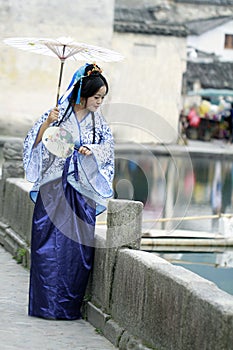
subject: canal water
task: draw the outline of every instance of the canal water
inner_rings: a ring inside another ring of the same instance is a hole
[[[138,200],[144,202],[143,221],[143,232],[147,233],[160,229],[166,229],[167,235],[177,230],[184,230],[214,233],[219,233],[222,228],[220,219],[211,219],[212,215],[223,213],[233,213],[233,161],[229,159],[221,159],[192,156],[188,155],[180,156],[155,155],[149,152],[136,152],[117,156],[116,162],[116,175],[114,181],[115,198]],[[163,257],[171,262],[182,266],[214,282],[222,289],[233,295],[233,250],[228,250],[209,252],[177,252],[173,253],[151,252]],[[169,219],[164,223],[164,218]]]
[[[220,213],[233,213],[233,190],[233,161],[228,159],[221,160],[212,158],[184,156],[177,157],[159,155],[134,153],[118,156],[116,159],[116,173],[114,181],[115,198],[131,199],[143,201],[144,206],[143,219],[143,226],[145,230],[165,228],[169,231],[177,229],[211,232],[218,232],[220,228],[218,220],[207,217]],[[165,223],[159,220],[163,218],[171,218]]]

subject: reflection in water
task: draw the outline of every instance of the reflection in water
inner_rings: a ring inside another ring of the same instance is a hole
[[[166,195],[166,182],[164,174],[165,174],[167,166],[167,160],[161,159],[159,160],[155,157],[148,155],[130,155],[130,156],[116,159],[115,170],[115,176],[113,185],[115,193],[115,198],[122,199],[130,199],[143,202],[146,213],[152,213],[154,219],[161,217],[161,213],[162,213]]]
[[[221,167],[221,163],[220,161],[216,161],[214,171],[214,175],[212,183],[211,199],[211,203],[212,209],[214,214],[219,214],[221,213],[222,203],[222,180]]]
[[[150,178],[150,169],[144,168],[141,159],[137,162],[130,160],[126,160],[117,163],[116,170],[116,174],[121,174],[123,170],[124,175],[123,179],[116,176],[115,179],[116,184],[115,187],[116,193],[118,194],[118,198],[125,199],[130,199],[143,202],[144,206],[146,204],[149,197],[149,183],[147,178]]]
[[[120,198],[138,200],[143,202],[144,206],[144,210],[143,225],[144,229],[165,229],[171,231],[178,229],[213,232],[218,232],[219,228],[219,219],[191,220],[182,220],[183,217],[188,217],[218,214],[221,213],[232,213],[232,183],[233,173],[231,160],[219,160],[194,157],[191,160],[187,157],[156,156],[152,154],[125,154],[123,158],[118,157],[116,160],[116,175],[114,181],[115,198]],[[162,218],[181,218],[176,221],[168,221],[164,223],[155,220]]]
[[[194,191],[193,200],[191,201],[190,212],[196,211],[195,212],[200,215],[206,215],[226,213],[232,213],[232,160],[219,160],[209,159],[208,161],[205,159],[193,159],[193,169],[195,174],[196,180],[194,187]],[[202,222],[197,225],[194,222],[195,229],[213,232],[219,232],[219,219],[213,219]],[[199,198],[196,194],[197,190],[199,193]]]

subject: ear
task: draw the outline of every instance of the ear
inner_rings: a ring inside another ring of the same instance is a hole
[[[80,100],[80,106],[85,108],[86,106],[87,99],[83,97],[81,97]]]

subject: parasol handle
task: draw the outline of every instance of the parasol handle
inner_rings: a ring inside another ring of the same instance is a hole
[[[61,63],[60,70],[59,79],[57,91],[56,106],[57,108],[59,99],[60,92],[61,82],[62,78],[63,70],[65,59],[61,59]]]

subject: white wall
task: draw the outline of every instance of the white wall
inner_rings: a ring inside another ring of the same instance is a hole
[[[177,138],[178,122],[179,113],[181,105],[181,93],[182,75],[185,70],[186,64],[186,39],[167,36],[146,35],[125,33],[126,34],[114,33],[113,40],[114,47],[125,55],[126,59],[120,64],[120,71],[116,65],[112,68],[117,70],[117,74],[113,74],[114,78],[112,86],[113,99],[110,101],[119,105],[113,106],[109,118],[114,119],[114,113],[116,114],[115,119],[122,117],[129,127],[122,126],[119,137],[125,140],[134,141],[158,142],[159,139],[165,142],[175,142]]]
[[[28,0],[18,1],[0,0],[0,47],[1,51],[0,58],[0,134],[8,133],[19,136],[23,136],[24,132],[42,113],[55,104],[59,70],[60,64],[58,59],[22,51],[3,44],[3,39],[7,37],[47,37],[56,38],[62,36],[72,36],[74,40],[102,46],[113,49],[112,44],[114,0],[68,0]],[[70,60],[65,63],[62,85],[62,92],[66,89],[74,72],[83,62],[77,62]],[[108,65],[104,65],[104,69],[108,72]]]
[[[226,61],[233,61],[233,49],[226,49],[224,48],[225,38],[225,34],[229,34],[233,35],[233,21],[229,21],[229,22],[225,24],[207,32],[199,36],[189,36],[187,40],[188,47],[189,46],[191,46],[196,48],[197,49],[210,53],[214,53],[217,55],[219,55],[221,60]]]

